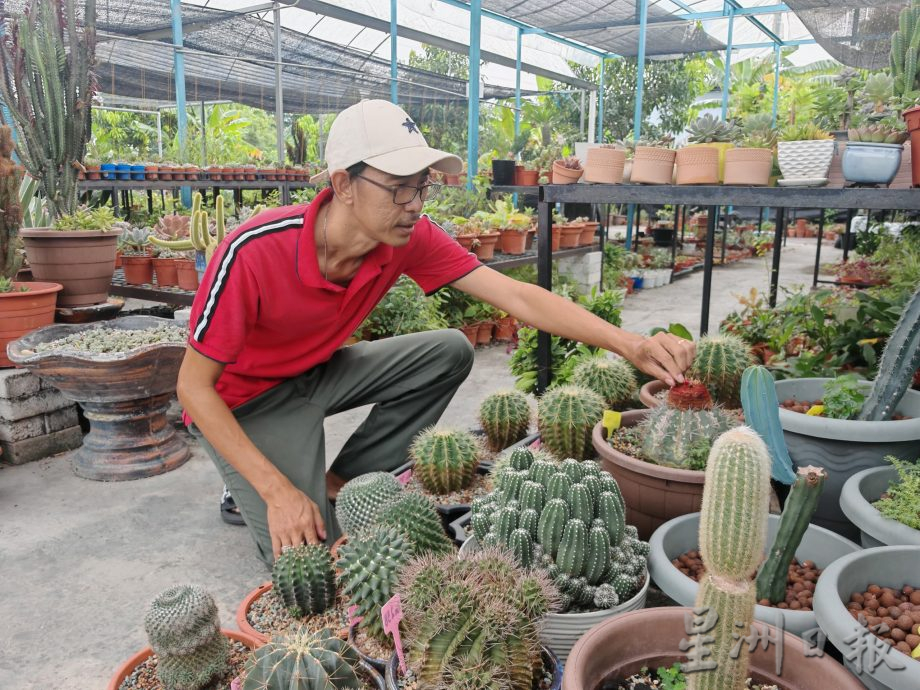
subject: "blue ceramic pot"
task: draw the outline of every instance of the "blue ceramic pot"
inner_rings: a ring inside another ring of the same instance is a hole
[[[842,157],[842,171],[845,178],[848,182],[858,184],[878,184],[887,185],[893,180],[900,165],[903,148],[902,144],[892,144],[857,142],[848,141]]]
[[[102,179],[115,179],[116,165],[113,163],[105,163],[100,166],[101,174]]]
[[[135,180],[145,180],[145,165],[131,165],[130,168],[131,176],[130,174],[130,179]]]
[[[121,180],[131,180],[131,165],[124,163],[116,163],[116,179]]]
[[[633,289],[638,290],[643,288],[644,278],[639,276],[629,276],[632,277],[634,282]]]

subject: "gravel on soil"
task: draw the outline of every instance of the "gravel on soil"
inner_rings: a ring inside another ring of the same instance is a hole
[[[346,628],[348,624],[347,607],[345,600],[339,594],[335,606],[320,614],[298,619],[291,616],[281,597],[271,589],[255,600],[247,613],[247,620],[254,629],[265,635],[282,634],[293,632],[303,627],[312,632],[316,632],[324,628],[329,628],[336,632]]]
[[[659,679],[656,671],[649,671],[643,673],[641,672],[624,679],[610,679],[603,681],[598,690],[646,690],[663,689],[671,685],[664,685],[662,680]],[[753,684],[751,679],[748,679],[746,687],[752,690],[779,690],[778,686],[774,685],[769,685]]]
[[[157,676],[158,657],[154,653],[134,669],[134,671],[122,683],[118,690],[163,690],[164,687]],[[231,682],[242,672],[250,651],[245,645],[238,641],[231,639],[228,670],[218,679],[208,686],[208,690],[229,690]]]
[[[870,584],[865,591],[852,593],[847,608],[853,617],[866,625],[871,632],[885,643],[908,655],[920,645],[920,588],[905,586],[899,590]]]
[[[417,493],[421,493],[430,497],[439,505],[469,505],[474,498],[486,495],[489,491],[489,484],[487,480],[487,475],[476,473],[470,487],[445,495],[437,495],[428,493],[413,476],[406,485],[406,489]]]

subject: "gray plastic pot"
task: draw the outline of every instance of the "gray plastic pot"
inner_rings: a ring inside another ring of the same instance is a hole
[[[855,474],[845,482],[840,497],[840,505],[843,512],[849,520],[860,529],[860,544],[865,548],[893,545],[903,545],[920,546],[920,531],[912,528],[896,520],[885,517],[872,505],[887,490],[889,483],[898,477],[897,471],[892,465],[864,470]]]
[[[650,540],[649,570],[655,582],[662,591],[683,606],[694,606],[699,585],[675,567],[671,561],[687,551],[699,549],[699,513],[692,513],[673,519],[662,525],[655,531]],[[812,560],[820,568],[825,568],[840,557],[861,550],[855,543],[816,525],[809,525],[796,552],[799,561]],[[755,611],[755,619],[777,627],[779,615],[783,617],[785,630],[798,636],[817,627],[814,613],[810,611],[796,611],[757,605]],[[779,515],[769,515],[767,549],[773,544],[779,524]]]
[[[859,530],[845,516],[840,506],[840,496],[844,483],[853,475],[861,470],[888,465],[884,459],[888,454],[911,461],[920,457],[920,391],[907,390],[896,412],[912,418],[907,420],[876,422],[832,419],[793,412],[780,407],[779,417],[791,458],[798,466],[815,465],[823,467],[828,476],[813,522],[853,540],[859,539]],[[777,398],[781,402],[787,399],[813,401],[823,398],[825,378],[806,378],[779,381],[775,383]],[[871,387],[871,382],[863,382],[866,393]]]
[[[920,586],[920,546],[890,546],[863,550],[840,558],[828,567],[820,578],[815,591],[815,612],[818,623],[827,635],[828,639],[843,655],[845,664],[870,690],[916,690],[920,685],[920,662],[896,650],[890,649],[882,659],[890,659],[890,663],[902,662],[905,668],[896,671],[883,661],[872,670],[868,651],[863,657],[862,672],[858,673],[853,663],[845,658],[849,655],[856,661],[858,652],[852,643],[860,639],[865,630],[844,606],[853,592],[864,592],[869,584],[876,584],[882,587]]]

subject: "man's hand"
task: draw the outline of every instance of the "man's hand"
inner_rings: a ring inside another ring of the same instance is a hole
[[[638,335],[625,356],[640,370],[664,382],[669,386],[684,382],[683,372],[691,366],[695,355],[695,343],[666,332],[660,332],[647,338]]]
[[[271,538],[274,557],[279,557],[284,547],[298,546],[304,543],[315,544],[325,540],[326,534],[324,523],[318,506],[302,492],[292,485],[288,485],[275,491],[266,499],[268,528]]]

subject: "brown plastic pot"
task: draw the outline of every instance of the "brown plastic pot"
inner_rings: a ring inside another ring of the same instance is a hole
[[[583,224],[582,230],[580,234],[578,242],[579,246],[588,246],[593,244],[595,235],[597,232],[599,225],[595,222],[588,222]]]
[[[500,239],[501,233],[497,232],[487,232],[476,236],[480,243],[478,247],[473,247],[473,253],[481,260],[488,260],[494,258],[494,253],[496,245]]]
[[[641,401],[648,409],[653,409],[661,405],[661,400],[655,396],[668,387],[664,382],[657,380],[653,380],[643,385],[640,389],[639,396]]]
[[[460,329],[467,338],[472,346],[476,346],[478,338],[479,324],[468,324],[461,327]]]
[[[495,325],[494,340],[501,342],[509,342],[513,340],[516,327],[516,319],[512,315],[498,320]]]
[[[473,243],[477,240],[477,236],[472,234],[466,235],[458,234],[455,238],[458,243],[462,247],[467,250],[472,251]]]
[[[177,274],[177,284],[180,289],[191,291],[196,291],[199,285],[198,276],[194,261],[187,259],[177,259],[175,263]]]
[[[688,513],[697,512],[701,509],[705,472],[668,467],[655,464],[623,454],[612,447],[606,440],[604,427],[600,423],[593,429],[592,440],[595,449],[600,457],[603,468],[617,480],[626,505],[626,523],[635,525],[641,539],[648,540],[655,529],[668,520]],[[648,414],[648,410],[634,410],[622,413],[621,422],[622,427],[631,427],[641,422]]]
[[[178,279],[176,263],[176,259],[172,258],[154,258],[152,262],[157,284],[166,287],[174,287],[178,285]]]
[[[677,150],[676,155],[676,184],[681,185],[706,185],[719,184],[719,149],[707,146],[688,146]]]
[[[122,259],[125,281],[128,285],[137,285],[152,284],[153,280],[153,267],[152,258],[148,256],[124,256],[123,254]]]
[[[624,613],[609,619],[589,630],[576,644],[566,662],[561,690],[598,690],[603,682],[621,680],[646,668],[668,667],[677,661],[685,661],[686,657],[679,651],[681,640],[689,637],[685,629],[685,616],[692,615],[692,609],[680,607],[662,607]],[[784,632],[781,674],[776,673],[776,645],[758,645],[750,656],[750,671],[755,683],[770,685],[774,684],[783,690],[861,690],[862,684],[843,667],[826,654],[822,657],[805,657],[806,647],[802,640],[789,632]],[[775,628],[766,625],[773,640],[778,633]]]
[[[0,294],[0,367],[9,367],[13,366],[6,353],[7,344],[40,327],[50,325],[54,320],[57,293],[61,291],[62,286],[55,283],[33,282],[13,282],[12,291]],[[22,292],[23,287],[28,289]]]
[[[559,248],[574,248],[579,246],[579,242],[582,231],[582,224],[576,224],[570,225],[561,226],[560,235]]]
[[[524,253],[527,237],[527,233],[512,229],[508,229],[501,232],[501,251],[508,254],[519,255]]]
[[[58,297],[58,305],[70,307],[85,306],[105,302],[115,268],[115,256],[118,237],[118,232],[82,231],[57,231],[46,228],[33,228],[20,231],[34,278],[39,281],[58,283],[64,287]]]
[[[493,323],[489,321],[479,322],[477,336],[477,344],[482,345],[490,345],[492,339]]]
[[[523,169],[518,174],[518,185],[523,186],[537,186],[539,181],[539,170],[533,170]]]

